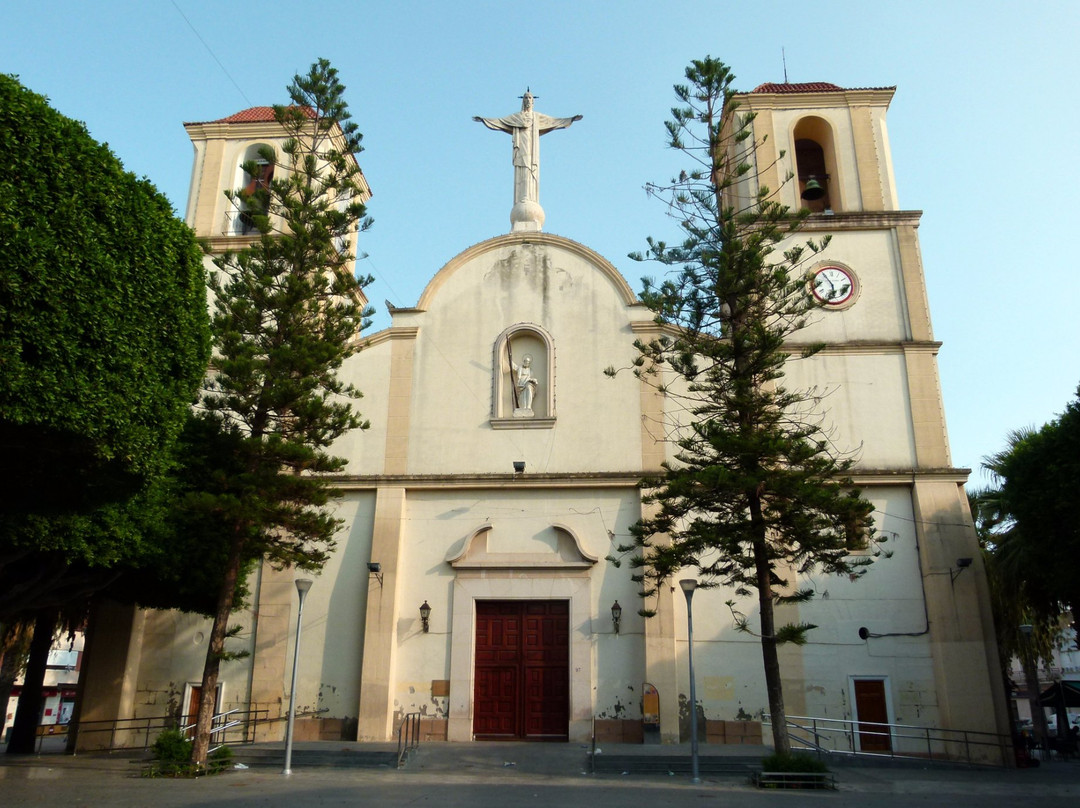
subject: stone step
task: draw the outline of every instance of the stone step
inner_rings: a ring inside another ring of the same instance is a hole
[[[597,773],[659,774],[690,774],[692,767],[691,756],[663,755],[615,755],[598,754],[593,757],[593,771]],[[720,776],[746,777],[752,772],[760,770],[760,758],[736,756],[699,756],[699,773]]]
[[[397,752],[389,751],[337,749],[333,750],[309,749],[294,749],[292,755],[292,766],[331,768],[397,768]],[[284,751],[280,749],[268,749],[255,746],[233,746],[233,761],[251,767],[280,767],[284,765]]]

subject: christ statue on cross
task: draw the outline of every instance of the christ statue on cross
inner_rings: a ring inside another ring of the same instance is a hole
[[[556,118],[534,111],[533,107],[534,97],[528,89],[522,98],[522,108],[520,112],[501,118],[484,118],[477,116],[473,118],[490,129],[511,134],[513,141],[514,189],[514,208],[510,214],[515,229],[539,229],[543,221],[543,212],[539,205],[539,137],[551,131],[566,128],[583,117],[579,115],[568,118]],[[518,226],[531,224],[535,226]]]

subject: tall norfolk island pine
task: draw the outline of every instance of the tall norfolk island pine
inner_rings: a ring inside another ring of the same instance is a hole
[[[188,495],[190,509],[206,514],[229,547],[228,561],[218,597],[202,683],[202,694],[215,693],[237,583],[247,562],[266,560],[276,566],[318,571],[328,558],[340,523],[325,506],[335,493],[322,474],[342,470],[346,460],[328,455],[327,447],[348,430],[366,427],[348,401],[360,393],[337,376],[343,361],[358,349],[357,339],[367,315],[360,290],[369,280],[355,278],[350,247],[353,234],[369,225],[362,200],[366,188],[356,158],[362,139],[343,99],[345,89],[327,60],[319,60],[305,76],[297,75],[288,89],[291,105],[274,107],[275,115],[288,137],[278,155],[269,149],[260,157],[276,167],[271,181],[229,195],[259,231],[260,239],[250,248],[213,259],[218,271],[212,274],[214,358],[202,400],[202,418],[216,427],[206,452],[229,450],[228,468],[210,476],[206,490]],[[192,761],[205,766],[214,698],[201,699]],[[254,162],[244,167],[251,177],[265,176]]]
[[[664,200],[684,236],[678,247],[648,239],[648,253],[631,258],[655,260],[674,269],[657,287],[646,278],[641,300],[655,312],[662,336],[648,342],[638,341],[635,373],[660,389],[680,412],[661,427],[677,448],[675,463],[665,464],[663,474],[644,482],[646,515],[634,528],[634,542],[617,550],[632,554],[631,563],[647,597],[681,569],[696,568],[704,586],[728,586],[740,597],[756,589],[760,610],[760,635],[775,750],[789,752],[777,646],[785,642],[803,643],[812,625],[775,625],[774,604],[809,599],[810,590],[790,592],[795,581],[784,578],[813,570],[856,575],[871,558],[850,556],[853,541],[863,545],[872,538],[871,506],[845,477],[853,461],[836,453],[819,426],[814,392],[786,389],[784,368],[792,349],[789,338],[805,326],[818,305],[810,294],[804,260],[824,247],[826,242],[791,244],[808,211],[794,212],[776,201],[775,190],[760,186],[752,114],[740,111],[729,68],[708,56],[686,68],[687,85],[674,87],[679,103],[667,125],[670,146],[684,153],[694,163],[668,184],[647,189]],[[798,346],[799,356],[810,357],[824,346]],[[740,618],[738,627],[749,631],[748,621]]]

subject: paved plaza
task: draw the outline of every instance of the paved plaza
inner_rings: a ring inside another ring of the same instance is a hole
[[[199,779],[151,779],[141,776],[146,760],[141,754],[0,756],[0,806],[117,806],[346,806],[438,806],[442,808],[504,808],[521,805],[567,808],[624,808],[637,805],[688,806],[800,806],[935,806],[993,808],[1004,805],[1073,806],[1080,797],[1080,761],[1051,761],[1035,769],[1005,770],[835,766],[838,791],[761,791],[748,784],[744,778],[703,776],[701,785],[693,785],[686,775],[589,774],[587,749],[573,744],[430,744],[422,747],[403,770],[303,766],[303,755],[295,757],[292,776],[282,776],[279,766],[257,766]],[[336,744],[298,745],[298,751],[335,749]],[[620,753],[634,747],[613,747],[603,753]]]

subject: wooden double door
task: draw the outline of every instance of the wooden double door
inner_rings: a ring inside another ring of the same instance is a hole
[[[510,740],[565,741],[568,737],[569,713],[569,602],[564,600],[539,601],[476,601],[475,679],[473,736],[479,740]]]

